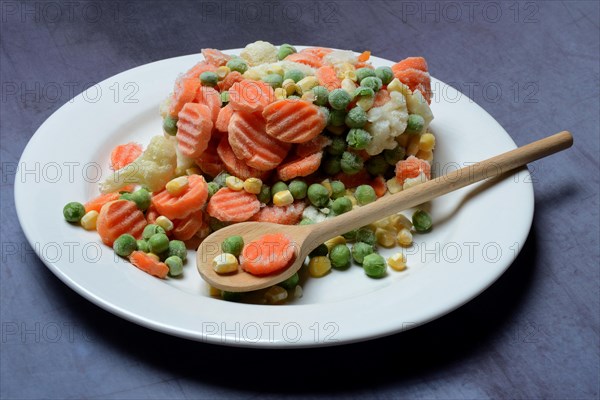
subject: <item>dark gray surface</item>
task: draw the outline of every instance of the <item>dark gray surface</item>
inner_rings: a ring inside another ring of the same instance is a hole
[[[0,393],[1,398],[202,398],[278,397],[282,395],[402,398],[599,398],[599,164],[599,11],[598,2],[451,2],[347,2],[229,3],[155,2],[2,2],[1,6],[1,160],[2,164],[1,227],[2,231]],[[433,75],[469,94],[504,126],[519,145],[567,128],[576,136],[572,150],[533,164],[536,211],[532,230],[517,261],[489,290],[455,312],[417,329],[370,342],[339,347],[297,351],[264,351],[218,347],[174,338],[126,322],[93,305],[64,285],[33,255],[21,231],[14,210],[12,169],[29,139],[42,122],[70,98],[69,87],[79,91],[118,72],[156,60],[197,52],[203,47],[234,48],[258,39],[371,51],[382,58],[399,59],[411,55],[425,55]]]

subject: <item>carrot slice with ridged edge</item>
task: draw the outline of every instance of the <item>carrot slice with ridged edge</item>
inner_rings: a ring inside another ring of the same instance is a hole
[[[231,118],[235,111],[229,104],[224,107],[220,109],[215,125],[216,129],[221,132],[228,132],[228,126]]]
[[[315,75],[318,80],[320,85],[326,87],[330,91],[341,87],[341,79],[338,78],[334,67],[327,65],[319,68],[315,71]]]
[[[166,189],[152,196],[152,204],[160,214],[170,219],[179,219],[184,218],[203,207],[208,197],[208,186],[203,176],[199,175],[187,175],[188,185],[179,195],[172,195]]]
[[[147,254],[141,251],[133,251],[129,257],[130,262],[135,266],[141,270],[151,275],[164,279],[167,275],[169,271],[168,266],[164,263],[156,260]]]
[[[244,80],[243,76],[240,72],[236,71],[233,71],[228,74],[227,74],[223,80],[218,82],[218,85],[220,92],[227,91],[236,83]]]
[[[141,237],[143,230],[147,223],[143,213],[139,210],[134,202],[122,199],[109,202],[103,205],[98,216],[96,229],[105,245],[112,246],[114,241],[122,234],[130,234],[137,239]]]
[[[307,176],[317,171],[321,162],[323,154],[322,152],[318,152],[306,157],[297,158],[284,164],[280,165],[277,169],[277,176],[283,181],[288,181],[294,178]]]
[[[266,132],[271,136],[281,141],[289,143],[303,143],[312,139],[321,133],[327,124],[327,119],[324,113],[315,105],[305,100],[289,99],[283,99],[267,105],[263,111],[263,115],[266,120]]]
[[[266,83],[261,81],[243,80],[234,84],[233,84],[229,90],[229,103],[235,111],[240,111],[253,112],[262,111],[264,107],[274,101],[274,91],[272,87]]]
[[[408,57],[396,63],[392,68],[393,72],[396,70],[417,69],[426,72],[428,71],[428,66],[426,60],[422,57]]]
[[[225,54],[219,50],[215,49],[208,48],[200,50],[205,59],[207,63],[211,64],[217,67],[226,65],[227,62],[231,59],[230,55]]]
[[[280,141],[266,134],[265,120],[260,113],[250,113],[239,111],[232,116],[228,127],[229,133],[229,142],[236,157],[244,161],[248,166],[263,171],[271,170],[279,165],[289,152],[291,145]]]
[[[103,205],[111,201],[118,200],[121,195],[119,192],[114,192],[110,193],[102,194],[95,198],[89,201],[84,204],[85,211],[86,213],[93,210],[99,212]]]
[[[286,206],[266,206],[260,209],[261,210],[249,219],[253,221],[268,222],[289,225],[295,225],[301,220],[303,212],[306,206],[305,201],[297,201]]]
[[[142,147],[139,143],[130,142],[130,143],[119,145],[114,148],[110,155],[111,159],[111,168],[114,170],[118,170],[128,165],[141,155],[143,151]]]
[[[186,217],[182,219],[173,220],[174,227],[171,232],[175,239],[185,241],[191,239],[202,227],[204,223],[204,214],[201,210],[197,210]]]
[[[216,123],[219,113],[221,109],[222,103],[220,95],[218,91],[211,87],[205,86],[200,86],[195,97],[194,102],[207,106],[210,112],[212,123]]]
[[[217,67],[211,64],[206,61],[200,61],[187,71],[183,76],[184,79],[193,78],[200,81],[199,76],[204,72],[216,72]]]
[[[211,137],[213,125],[211,113],[207,106],[195,103],[187,103],[178,114],[177,131],[176,140],[177,138],[178,148],[182,154],[190,158],[198,158],[206,149]]]
[[[418,176],[420,172],[423,172],[427,179],[431,179],[431,167],[429,163],[414,156],[409,156],[406,160],[402,160],[397,163],[395,171],[397,180],[402,183],[409,178],[414,178]]]
[[[255,195],[244,191],[235,191],[228,188],[221,188],[211,197],[206,210],[209,215],[222,221],[233,222],[241,222],[249,219],[260,210],[260,203]]]
[[[225,169],[225,167],[222,161],[217,152],[217,148],[221,140],[220,136],[214,134],[214,131],[213,134],[206,150],[197,158],[195,160],[196,165],[206,174],[212,177],[216,176]]]
[[[332,143],[332,140],[326,136],[319,135],[307,142],[300,144],[298,144],[295,150],[295,154],[301,157],[306,157],[319,152]]]
[[[327,55],[333,51],[333,50],[329,48],[319,47],[309,47],[300,51],[299,53],[304,54],[309,54],[317,57],[321,59],[322,59]]]
[[[155,224],[156,220],[160,215],[160,214],[152,204],[150,204],[150,205],[146,211],[145,215],[147,223],[150,224]]]
[[[429,104],[431,100],[431,81],[426,60],[422,57],[410,57],[396,63],[391,67],[395,77],[408,86],[412,91],[419,90],[421,93]]]
[[[289,266],[295,257],[295,245],[287,235],[281,234],[266,234],[251,242],[245,245],[242,251],[241,258],[241,266],[245,271],[254,275],[267,275],[283,269]]]
[[[244,180],[253,177],[259,178],[264,181],[269,177],[271,171],[261,171],[246,165],[246,163],[236,157],[229,143],[227,136],[224,136],[221,140],[217,148],[217,152],[224,165],[227,172]]]
[[[291,54],[284,59],[288,61],[304,64],[314,68],[319,68],[323,66],[323,60],[316,55],[301,51],[297,53]]]

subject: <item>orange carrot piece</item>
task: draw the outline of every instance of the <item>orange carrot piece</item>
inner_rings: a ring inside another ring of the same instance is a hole
[[[305,100],[287,99],[283,99],[267,105],[263,111],[263,115],[266,120],[266,133],[271,136],[283,142],[292,143],[301,143],[309,141],[321,133],[327,124],[327,120],[325,114],[315,105]]]
[[[393,73],[397,70],[414,69],[420,70],[426,72],[428,71],[428,66],[426,60],[422,57],[409,57],[400,61],[393,66],[392,67]]]
[[[370,176],[367,171],[364,169],[353,175],[349,175],[342,172],[336,174],[332,180],[338,180],[342,182],[348,188],[354,188],[361,185],[370,183]]]
[[[287,61],[295,62],[307,65],[314,68],[319,68],[324,65],[322,59],[315,55],[305,52],[300,52],[291,54],[284,59]]]
[[[185,241],[191,239],[202,227],[204,223],[203,214],[202,210],[197,210],[186,217],[182,219],[173,220],[174,227],[171,233],[175,239]]]
[[[332,140],[326,136],[319,135],[309,141],[304,143],[298,144],[295,150],[295,154],[301,157],[306,157],[321,151],[326,147],[332,143]]]
[[[147,223],[150,224],[154,224],[156,223],[156,219],[161,215],[151,203],[150,205],[146,211],[145,215]]]
[[[143,230],[147,223],[143,213],[139,210],[134,202],[127,200],[114,200],[103,205],[98,216],[96,229],[104,244],[111,246],[116,239],[121,235],[127,233],[132,235],[138,240],[141,236]]]
[[[414,156],[410,156],[405,160],[399,161],[396,165],[395,171],[397,180],[401,183],[404,183],[405,180],[409,178],[414,178],[418,176],[420,172],[423,172],[427,179],[431,179],[431,167],[429,163]]]
[[[224,53],[216,49],[206,48],[208,49],[202,49],[201,52],[205,59],[207,63],[211,64],[217,67],[226,65],[226,64],[231,58],[231,56]]]
[[[222,103],[220,95],[218,91],[211,87],[205,86],[200,86],[197,92],[194,102],[207,106],[210,112],[212,123],[216,123],[221,107]]]
[[[151,257],[147,254],[141,251],[133,251],[129,257],[130,262],[135,266],[141,270],[151,275],[164,279],[167,275],[169,271],[168,267],[165,263],[158,261]]]
[[[271,171],[261,171],[254,168],[250,167],[236,157],[229,143],[227,136],[224,136],[221,140],[217,148],[217,152],[227,171],[231,174],[243,180],[253,177],[259,178],[264,181],[269,177]]]
[[[368,61],[371,55],[371,52],[369,51],[363,51],[358,57],[358,61],[360,62],[364,62]]]
[[[173,117],[177,117],[179,113],[184,106],[186,104],[193,101],[196,96],[197,91],[201,84],[199,79],[196,77],[186,78],[180,77],[176,82],[174,91],[169,109],[169,114]]]
[[[306,157],[293,159],[293,160],[281,165],[277,169],[277,176],[283,181],[288,181],[297,177],[305,177],[317,171],[322,160],[323,152],[318,152]]]
[[[316,70],[315,75],[318,80],[320,85],[326,87],[330,91],[337,89],[341,87],[341,79],[337,75],[334,67],[329,65],[320,67]]]
[[[260,209],[261,210],[249,219],[253,221],[268,222],[289,225],[296,225],[302,218],[302,214],[306,206],[305,201],[298,201],[286,206],[266,206]]]
[[[235,111],[245,111],[251,113],[264,110],[262,109],[275,100],[273,87],[261,81],[243,80],[234,84],[229,90],[229,103]]]
[[[179,149],[182,154],[190,158],[196,158],[202,154],[205,150],[211,137],[213,125],[211,113],[209,109],[204,105],[193,103],[187,103],[179,113],[177,125],[178,129],[176,137]]]
[[[383,196],[387,192],[387,188],[386,183],[382,176],[378,176],[371,181],[371,185],[373,188],[378,198]]]
[[[132,162],[142,154],[142,146],[133,142],[125,144],[116,146],[111,153],[111,166],[113,170],[117,170],[122,168],[128,165]]]
[[[391,67],[395,77],[408,86],[413,91],[419,90],[429,104],[431,100],[431,81],[427,64],[424,58],[420,57],[410,57],[396,63]]]
[[[215,128],[221,132],[228,132],[228,126],[231,118],[235,111],[229,104],[219,110],[219,113],[215,124]]]
[[[241,73],[237,71],[233,71],[226,75],[226,76],[222,81],[218,82],[218,86],[220,91],[222,92],[224,91],[228,91],[235,83],[243,81],[244,79]]]
[[[266,234],[244,246],[241,257],[241,266],[245,271],[254,275],[266,275],[284,269],[290,265],[295,256],[295,246],[289,237],[283,234]]]
[[[188,185],[184,191],[177,195],[173,195],[166,191],[166,189],[152,196],[152,203],[158,212],[162,215],[172,220],[184,218],[193,212],[201,209],[204,205],[208,197],[208,187],[206,182],[201,175],[188,175]]]
[[[197,158],[195,160],[196,165],[206,174],[212,177],[216,176],[225,169],[225,167],[222,161],[217,152],[217,147],[221,139],[221,138],[213,133],[213,134],[206,150]]]
[[[382,106],[383,105],[388,102],[391,98],[391,97],[388,91],[384,89],[380,89],[376,94],[374,99],[373,108]]]
[[[204,72],[216,72],[217,67],[205,61],[201,61],[196,64],[186,72],[183,76],[184,80],[185,79],[193,78],[200,82],[199,76]]]
[[[260,203],[255,195],[244,191],[235,191],[228,188],[221,188],[211,197],[208,203],[207,210],[209,215],[222,221],[231,222],[241,222],[249,219],[260,210]]]
[[[85,203],[84,206],[86,213],[93,210],[99,212],[104,204],[116,200],[118,200],[121,194],[117,192],[102,194],[95,198]]]

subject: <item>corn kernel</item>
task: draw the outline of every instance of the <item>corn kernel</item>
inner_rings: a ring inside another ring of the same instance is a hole
[[[301,97],[301,99],[312,103],[313,102],[315,101],[316,97],[313,91],[307,91],[309,92],[305,92]]]
[[[347,78],[346,78],[344,79],[343,79],[341,84],[341,88],[352,96],[354,95],[354,91],[356,90],[356,85],[351,79]]]
[[[408,229],[409,231],[412,227],[412,223],[407,217],[402,214],[395,214],[389,217],[392,225],[395,230],[399,231],[404,228]]]
[[[244,189],[244,181],[243,181],[237,177],[233,176],[228,176],[225,181],[226,186],[230,189],[236,191],[240,191]]]
[[[345,195],[345,196],[349,198],[353,206],[357,206],[358,204],[353,192],[349,189],[347,189]]]
[[[318,256],[316,257],[312,257],[309,262],[309,274],[313,277],[317,278],[326,275],[331,269],[331,262],[327,256]]]
[[[156,224],[157,225],[161,227],[167,232],[173,229],[174,225],[172,221],[166,217],[161,215],[162,216],[157,217],[155,222]]]
[[[421,135],[419,145],[420,150],[429,151],[433,150],[435,147],[435,136],[431,133],[428,132]]]
[[[223,253],[213,258],[213,269],[216,273],[220,274],[224,274],[228,273],[237,272],[239,264],[237,258],[233,254],[227,253]]]
[[[267,303],[272,304],[278,304],[283,302],[288,298],[288,293],[285,289],[280,286],[272,286],[265,292],[264,296]]]
[[[409,141],[408,145],[406,149],[406,154],[409,156],[413,155],[412,156],[416,155],[419,150],[420,135],[412,135]]]
[[[415,156],[420,159],[430,162],[434,161],[433,160],[433,152],[430,150],[419,150],[416,154]]]
[[[215,287],[209,285],[209,295],[215,297],[221,297],[221,290]]]
[[[411,246],[413,242],[413,238],[412,234],[409,229],[403,228],[398,232],[398,233],[396,238],[398,242],[399,245],[403,247],[409,247]]]
[[[189,184],[187,176],[181,176],[176,178],[175,178],[168,182],[165,187],[167,192],[173,196],[177,196],[183,193],[187,189]]]
[[[282,100],[286,98],[287,97],[287,93],[285,89],[283,88],[276,88],[274,92],[275,98],[278,100]]]
[[[397,253],[387,259],[388,265],[393,269],[397,271],[402,271],[406,269],[406,258],[404,254],[400,253]]]
[[[254,194],[259,194],[261,191],[262,186],[262,182],[261,180],[257,178],[252,177],[247,179],[244,182],[244,190],[249,193]]]
[[[297,85],[302,93],[304,93],[310,90],[319,84],[318,79],[314,76],[308,76],[304,78],[297,82]]]
[[[96,224],[99,212],[92,210],[88,212],[81,218],[81,219],[80,223],[83,228],[87,230],[95,230],[96,228]]]
[[[231,71],[227,66],[221,66],[216,69],[216,74],[219,80],[221,80],[225,78]]]
[[[158,262],[160,261],[160,257],[157,255],[153,253],[147,253],[147,256]]]
[[[333,190],[330,182],[329,179],[322,180],[321,185],[324,186],[328,191],[330,197],[333,193]]]
[[[375,236],[378,244],[382,246],[382,247],[391,248],[395,246],[396,245],[396,241],[392,232],[388,230],[380,228],[377,228],[375,232]]]
[[[268,68],[267,69],[267,74],[275,74],[279,75],[283,77],[285,73],[284,69],[280,66],[282,65],[278,65],[274,64],[276,65],[272,65]]]
[[[297,86],[296,82],[292,79],[285,79],[282,84],[282,88],[286,90],[287,96],[290,96],[297,92],[301,89]]]
[[[410,90],[407,85],[403,84],[401,81],[396,78],[394,78],[387,86],[387,90],[390,92],[396,91],[401,93],[405,96],[406,96],[413,93]]]
[[[198,175],[202,173],[202,172],[199,168],[195,167],[191,167],[193,168],[187,168],[185,171],[186,175]]]
[[[403,188],[402,184],[400,183],[396,177],[394,177],[386,181],[388,190],[391,194],[394,194],[400,192]]]
[[[326,241],[324,244],[327,246],[328,250],[330,250],[337,245],[342,244],[346,244],[346,239],[342,236],[337,236],[333,238]]]
[[[297,298],[301,298],[303,295],[303,290],[301,286],[300,285],[296,285],[296,287],[294,289],[294,297]]]
[[[351,64],[346,62],[347,63],[343,63],[335,65],[335,69],[336,75],[339,79],[343,79],[347,77],[347,75],[354,72],[354,76],[356,77],[355,71],[355,67]]]
[[[370,110],[373,106],[374,102],[374,96],[361,96],[359,100],[358,100],[356,104],[366,111]]]
[[[290,191],[288,190],[284,190],[286,191],[281,191],[276,193],[273,197],[273,202],[275,206],[283,207],[292,204],[294,200],[292,195]]]
[[[243,75],[243,76],[245,79],[256,80],[261,80],[261,75],[256,70],[248,69]]]

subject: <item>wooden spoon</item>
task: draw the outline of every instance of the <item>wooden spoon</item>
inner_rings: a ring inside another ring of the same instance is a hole
[[[392,195],[385,196],[370,204],[316,224],[287,226],[273,223],[253,222],[238,223],[219,230],[207,237],[198,248],[197,257],[197,267],[200,274],[210,285],[223,290],[234,292],[252,291],[274,285],[288,278],[298,271],[311,251],[328,239],[369,224],[390,215],[423,203],[476,182],[497,176],[536,160],[570,147],[573,142],[572,136],[567,130],[453,172]],[[229,236],[238,235],[242,236],[246,244],[265,234],[278,232],[286,234],[291,238],[295,249],[295,260],[292,265],[281,272],[264,276],[255,276],[240,270],[235,274],[219,275],[213,270],[212,263],[214,257],[221,253],[221,242]]]

